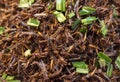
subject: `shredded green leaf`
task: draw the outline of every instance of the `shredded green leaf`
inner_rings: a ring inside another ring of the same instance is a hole
[[[66,9],[66,0],[56,0],[56,10],[59,10],[64,12]]]
[[[14,76],[7,76],[5,80],[13,80],[14,78]]]
[[[3,79],[7,82],[22,82],[19,80],[14,80],[14,77],[16,76],[9,76],[5,73],[2,74],[2,79]],[[0,82],[1,82],[1,81],[0,80]]]
[[[106,26],[103,20],[102,21],[98,21],[100,22],[102,35],[105,36],[107,34],[108,30],[106,27]]]
[[[78,25],[80,24],[80,20],[78,19],[75,21],[74,21],[71,28],[73,29]]]
[[[113,9],[113,15],[114,17],[118,17],[118,11],[116,10],[116,6],[114,5],[112,5]]]
[[[2,75],[2,79],[6,79],[7,75],[8,74],[4,73]]]
[[[86,33],[87,31],[87,27],[82,27],[80,30],[81,33]]]
[[[104,59],[100,58],[99,61],[100,66],[101,68],[106,66],[106,61]]]
[[[77,69],[76,70],[77,73],[81,73],[85,74],[89,73],[89,70],[88,65],[85,64],[85,62],[72,62],[73,66]]]
[[[9,80],[6,82],[22,82],[19,80]]]
[[[87,17],[81,20],[81,21],[84,25],[88,25],[92,23],[93,21],[97,20],[97,18],[93,16],[89,17]]]
[[[67,19],[66,18],[63,14],[63,13],[56,11],[53,13],[57,19],[61,24],[63,22]]]
[[[27,23],[27,25],[37,27],[40,25],[40,21],[36,19],[32,18],[30,18]]]
[[[108,64],[112,62],[112,59],[102,52],[99,52],[98,54],[98,58],[104,59],[106,62],[106,64]]]
[[[5,29],[4,27],[0,26],[0,35],[4,33]]]
[[[33,4],[31,3],[34,3],[34,0],[20,0],[19,3],[18,7],[29,7]]]
[[[86,6],[81,9],[83,10],[80,10],[80,13],[81,17],[83,15],[88,15],[93,13],[97,10],[96,9],[91,7],[86,7]]]
[[[76,72],[78,73],[87,74],[89,73],[89,69],[87,68],[76,68]]]
[[[72,62],[73,66],[77,68],[81,68],[82,66],[82,68],[86,68],[86,66],[85,62]]]
[[[108,64],[107,72],[107,76],[110,77],[112,76],[113,69],[113,65],[112,64]]]
[[[120,54],[115,61],[116,66],[120,69]]]
[[[50,0],[49,1],[48,5],[47,3],[47,8],[50,9],[52,8],[52,1]]]
[[[68,17],[71,18],[75,16],[75,14],[72,10],[72,12],[68,14]]]
[[[113,15],[114,17],[118,17],[118,12],[115,8],[113,11]]]

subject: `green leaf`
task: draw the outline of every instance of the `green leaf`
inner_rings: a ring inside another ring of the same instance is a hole
[[[92,23],[93,21],[97,20],[97,18],[93,16],[89,17],[87,17],[81,20],[81,21],[84,25],[88,25]]]
[[[4,33],[5,29],[4,27],[0,26],[0,35]]]
[[[8,74],[4,73],[2,75],[2,79],[6,79],[7,75]]]
[[[118,17],[118,13],[119,14],[117,10],[116,9],[115,5],[112,5],[113,9],[113,15],[114,17]]]
[[[115,61],[116,66],[120,69],[120,54]]]
[[[55,16],[61,13],[62,12],[54,11],[53,13]]]
[[[32,18],[31,18],[27,21],[27,25],[37,27],[40,25],[40,21],[36,19]]]
[[[86,66],[85,62],[72,62],[73,66],[77,68],[86,68]]]
[[[72,12],[68,14],[68,17],[71,18],[75,16],[75,14],[72,10]]]
[[[106,26],[103,20],[101,21],[99,21],[102,28],[101,29],[102,35],[105,36],[107,34],[108,30],[106,27]]]
[[[87,68],[76,68],[76,72],[78,73],[87,74],[89,73],[89,69]]]
[[[80,20],[78,18],[77,20],[73,22],[72,27],[73,30],[79,23],[80,25]]]
[[[99,61],[100,66],[101,68],[106,66],[106,61],[104,59],[100,58]]]
[[[113,65],[111,64],[109,64],[107,70],[107,76],[110,77],[112,76],[113,69]]]
[[[22,82],[19,80],[9,80],[6,82]]]
[[[59,10],[64,12],[66,9],[66,3],[65,5],[66,1],[67,0],[56,0],[56,10]]]
[[[112,62],[112,59],[102,52],[100,52],[99,51],[98,56],[99,59],[103,59],[107,62],[105,63],[108,64]]]
[[[18,7],[29,7],[33,4],[31,3],[34,3],[34,0],[20,0],[19,3]]]
[[[118,17],[118,11],[115,9],[113,9],[113,15],[114,17]]]
[[[2,74],[2,79],[6,80],[6,82],[22,82],[19,80],[14,80],[14,76],[7,76],[7,74],[5,73]],[[1,81],[0,80],[0,82],[1,82]]]
[[[81,33],[86,33],[87,31],[87,27],[82,27],[80,30]]]
[[[53,13],[57,19],[61,24],[63,22],[67,19],[66,18],[63,14],[63,13],[56,11]]]
[[[47,8],[50,9],[52,8],[52,1],[50,0],[49,1],[48,5],[47,3]]]
[[[5,80],[13,80],[14,78],[14,76],[7,76]]]
[[[29,4],[35,3],[34,2],[34,0],[29,0]]]
[[[81,17],[83,15],[88,15],[93,13],[97,10],[95,8],[89,7],[83,7],[81,11],[80,9],[80,13]]]
[[[85,62],[72,62],[73,66],[76,67],[76,72],[86,74],[90,71],[89,70],[88,65],[85,64]]]

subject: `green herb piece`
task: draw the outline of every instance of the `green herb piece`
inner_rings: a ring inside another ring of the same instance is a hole
[[[89,7],[83,7],[81,11],[80,9],[80,13],[81,17],[83,15],[88,15],[93,13],[97,10],[95,8]]]
[[[55,16],[61,13],[62,12],[54,11],[53,13]]]
[[[19,80],[9,80],[6,82],[22,82]]]
[[[111,64],[109,64],[107,70],[107,76],[110,77],[112,76],[113,69],[113,65]]]
[[[79,23],[80,25],[80,20],[77,19],[77,20],[73,22],[72,27],[73,30]]]
[[[99,21],[101,26],[101,32],[104,37],[107,33],[108,31],[108,29],[106,27],[106,26],[103,20],[101,21]]]
[[[24,54],[25,57],[28,57],[32,55],[31,52],[31,50],[29,49],[25,51]]]
[[[6,79],[7,75],[8,74],[4,73],[2,75],[2,79]]]
[[[19,2],[19,6],[17,7],[29,7],[33,4],[31,3],[34,3],[34,0],[20,0]]]
[[[114,17],[118,17],[118,11],[115,9],[113,9],[113,15]]]
[[[84,25],[88,25],[92,23],[93,21],[97,20],[97,18],[93,16],[89,17],[85,17],[87,18],[81,20],[81,21]]]
[[[35,2],[34,0],[29,0],[29,4],[31,4]]]
[[[4,33],[5,29],[4,27],[0,26],[0,35]]]
[[[99,61],[100,66],[101,68],[106,66],[106,61],[104,59],[100,58]]]
[[[66,0],[56,0],[56,10],[59,10],[64,12],[66,9],[66,3],[65,5]]]
[[[48,4],[47,8],[50,9],[52,8],[52,2],[53,1],[49,0],[49,4],[48,2],[47,6]]]
[[[14,76],[9,76],[5,73],[2,74],[2,79],[3,79],[7,82],[22,82],[19,80],[14,80]],[[1,82],[1,81],[0,80],[0,82]]]
[[[115,9],[113,9],[113,15],[114,17],[118,17],[118,11]]]
[[[75,16],[75,14],[72,10],[72,12],[68,14],[68,17],[71,18]]]
[[[63,22],[67,19],[66,18],[63,14],[63,13],[56,11],[53,13],[57,19],[61,24]]]
[[[98,54],[98,58],[104,59],[106,62],[106,64],[108,64],[112,62],[112,59],[102,52],[99,52]]]
[[[76,68],[76,72],[85,74],[89,73],[89,70],[88,65],[85,64],[85,62],[72,62],[73,66]]]
[[[72,62],[73,66],[77,68],[86,68],[86,66],[85,62]]]
[[[32,18],[31,18],[27,21],[27,25],[37,27],[40,25],[40,21],[36,19]]]
[[[80,30],[81,33],[86,33],[87,31],[87,27],[82,27]]]
[[[120,69],[120,54],[115,61],[116,66]]]
[[[78,73],[87,74],[89,73],[89,69],[87,68],[76,68],[76,72]]]
[[[13,80],[14,78],[14,76],[7,76],[5,80]]]
[[[113,9],[113,15],[114,17],[118,17],[118,11],[116,10],[116,6],[114,5],[112,5]]]

